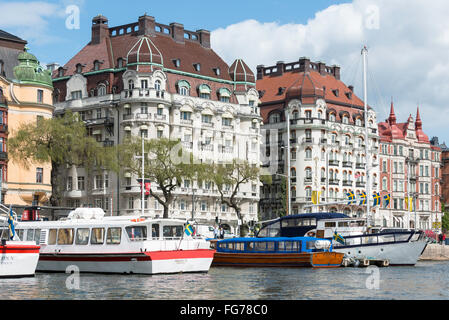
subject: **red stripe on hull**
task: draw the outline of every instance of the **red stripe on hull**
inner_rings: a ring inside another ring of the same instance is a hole
[[[31,254],[39,253],[40,246],[32,246],[26,245],[28,246],[12,245],[7,245],[5,246],[0,246],[0,254],[28,254],[33,253]]]
[[[39,259],[42,261],[61,261],[98,262],[113,262],[136,261],[147,261],[162,260],[183,259],[206,258],[213,258],[215,251],[207,249],[200,249],[198,250],[190,250],[168,251],[149,252],[137,253],[127,253],[123,254],[117,253],[91,254],[93,253],[75,253],[41,254]]]

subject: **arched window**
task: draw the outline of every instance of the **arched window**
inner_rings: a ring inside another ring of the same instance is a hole
[[[362,126],[362,121],[360,117],[357,117],[355,121],[356,126]]]
[[[190,85],[187,81],[183,80],[179,80],[177,84],[178,90],[178,94],[185,96],[190,96]]]
[[[311,148],[307,148],[305,154],[305,158],[307,159],[311,159],[312,157],[312,150]]]
[[[296,111],[293,111],[292,115],[293,119],[298,119],[299,117],[299,112],[295,110]]]
[[[342,119],[342,123],[345,124],[349,124],[349,117],[346,115],[344,115]]]
[[[321,178],[322,180],[326,178],[326,173],[325,168],[321,168]]]
[[[280,121],[280,114],[278,113],[274,113],[269,116],[269,121],[270,125],[272,123],[279,123]]]
[[[318,111],[317,115],[318,119],[322,119],[322,112],[320,111]]]
[[[198,88],[199,97],[203,99],[210,99],[211,97],[211,91],[210,87],[206,84],[201,84]]]
[[[98,95],[99,96],[103,96],[107,94],[107,90],[105,85],[104,84],[100,84],[97,89]]]
[[[291,168],[291,176],[292,178],[296,178],[296,169],[295,168]]]
[[[310,167],[307,167],[305,170],[305,172],[306,178],[311,179],[312,177],[312,171]]]
[[[306,188],[305,190],[305,194],[307,198],[310,198],[312,195],[312,189],[310,188]]]
[[[329,116],[329,121],[335,122],[336,121],[336,117],[335,113],[330,113]]]
[[[155,85],[154,86],[156,91],[161,91],[161,82],[160,80],[156,80],[155,83]]]

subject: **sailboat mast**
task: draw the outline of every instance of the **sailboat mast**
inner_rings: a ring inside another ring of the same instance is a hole
[[[371,194],[370,173],[370,165],[369,148],[368,117],[368,105],[367,100],[368,102],[367,87],[367,65],[366,60],[368,51],[365,45],[362,50],[363,64],[363,76],[364,98],[364,111],[365,133],[365,154],[366,162],[365,166],[366,176],[366,198],[367,220],[367,225],[370,226],[371,224],[370,201]]]

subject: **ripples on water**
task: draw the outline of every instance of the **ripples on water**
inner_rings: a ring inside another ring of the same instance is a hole
[[[34,278],[16,279],[0,279],[0,299],[33,299],[122,300],[276,300],[288,300],[379,299],[397,300],[430,299],[449,299],[449,262],[420,262],[414,267],[391,267],[378,269],[380,277],[379,289],[367,289],[367,281],[372,274],[363,268],[313,269],[308,268],[294,269],[272,268],[211,268],[208,274],[184,274],[145,276],[141,275],[112,275],[80,274],[80,290],[71,290],[66,288],[67,274],[38,273]]]

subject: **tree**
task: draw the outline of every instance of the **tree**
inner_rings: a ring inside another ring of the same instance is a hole
[[[449,230],[449,212],[445,210],[445,205],[446,204],[442,203],[442,212],[443,214],[442,219],[442,231],[445,232]]]
[[[239,191],[241,186],[251,181],[255,181],[259,182],[260,176],[260,168],[255,165],[253,165],[246,161],[241,161],[234,159],[232,163],[220,164],[210,164],[207,171],[215,184],[220,195],[221,203],[226,205],[234,210],[239,221],[242,221],[241,209],[242,199],[239,195]]]
[[[157,184],[163,194],[156,193],[152,187],[149,194],[154,197],[163,207],[163,219],[169,218],[169,209],[174,199],[174,192],[176,188],[180,187],[183,181],[197,179],[200,173],[203,165],[197,164],[193,160],[192,154],[182,150],[182,146],[179,140],[171,140],[164,138],[159,139],[149,140],[144,140],[145,160],[144,168],[145,178]],[[119,148],[119,163],[126,170],[140,177],[142,169],[142,161],[135,156],[141,156],[142,152],[142,142],[141,138],[131,138],[123,143]]]
[[[69,111],[62,116],[48,119],[41,119],[34,123],[26,123],[21,125],[17,130],[12,132],[12,136],[8,141],[9,154],[11,158],[24,168],[28,168],[33,163],[52,163],[52,169],[51,173],[52,195],[50,200],[51,206],[60,206],[65,188],[64,177],[61,171],[68,166],[84,166],[88,172],[97,169],[107,169],[117,171],[118,167],[116,159],[115,152],[113,147],[104,147],[92,137],[87,135],[87,131],[84,122],[79,119],[78,115]]]

